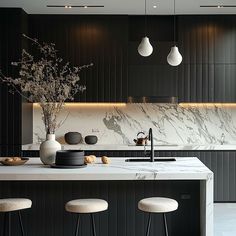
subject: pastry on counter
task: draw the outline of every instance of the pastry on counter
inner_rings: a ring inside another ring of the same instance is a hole
[[[29,159],[28,158],[14,157],[9,157],[5,158],[0,161],[1,163],[2,164],[8,166],[13,166],[22,165],[26,163]]]
[[[88,164],[95,163],[96,161],[96,156],[94,155],[88,155],[90,156],[85,156],[84,161],[87,165]]]
[[[110,158],[109,158],[106,156],[102,156],[101,159],[103,164],[109,164],[111,162]]]

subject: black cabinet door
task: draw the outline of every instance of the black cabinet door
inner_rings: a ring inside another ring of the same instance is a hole
[[[236,76],[236,31],[235,16],[180,16],[178,22],[178,44],[183,57],[183,62],[178,69],[178,93],[179,101],[186,102],[236,102],[236,84],[235,80]]]
[[[73,65],[79,65],[88,64],[92,62],[94,66],[86,70],[82,71],[80,75],[81,79],[81,84],[86,86],[86,91],[82,94],[77,94],[75,97],[75,101],[92,102],[120,102],[127,98],[127,56],[128,34],[128,16],[93,16],[89,15],[85,16],[71,15],[62,16],[44,15],[30,15],[30,31],[32,36],[44,41],[51,42],[55,42],[57,48],[60,52],[60,55]]]
[[[137,53],[138,46],[145,34],[144,20],[144,16],[129,16],[129,27],[128,66],[128,96],[177,96],[177,68],[169,66],[167,62],[167,55],[169,54],[171,46],[173,46],[173,17],[168,16],[152,16],[147,18],[147,24],[146,35],[148,36],[153,47],[153,53],[148,57],[143,57]]]
[[[176,77],[177,73],[177,69],[167,64],[166,58],[169,52],[171,46],[171,42],[151,42],[154,49],[153,53],[150,57],[146,58],[139,55],[137,50],[139,42],[130,42],[129,45],[129,61],[128,88],[128,92],[129,96],[177,96],[177,82]]]

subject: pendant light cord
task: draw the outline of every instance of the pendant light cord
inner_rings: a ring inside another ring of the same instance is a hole
[[[175,4],[175,0],[174,1],[174,44],[176,44],[176,11],[175,6],[176,8]]]
[[[145,36],[147,36],[147,20],[146,7],[146,0],[145,1]]]

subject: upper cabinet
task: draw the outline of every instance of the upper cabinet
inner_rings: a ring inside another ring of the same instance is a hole
[[[128,16],[62,16],[30,15],[30,30],[33,36],[38,38],[40,40],[51,42],[55,42],[57,47],[65,61],[69,61],[73,65],[82,65],[91,63],[95,64],[90,68],[82,71],[80,75],[81,79],[81,85],[86,85],[86,91],[82,94],[77,94],[74,101],[99,102],[120,102],[127,98],[127,77],[128,73],[127,69],[128,23]]]
[[[236,102],[236,37],[236,31],[235,16],[180,16],[178,22],[178,44],[183,56],[183,62],[178,69],[178,96],[180,101],[187,102]]]
[[[87,89],[84,93],[76,95],[75,101],[98,102],[126,102],[128,96],[177,96],[180,102],[236,102],[236,31],[235,16],[176,16],[176,35],[177,45],[183,57],[183,62],[177,67],[170,66],[167,62],[167,56],[174,43],[174,16],[147,16],[147,24],[146,33],[153,47],[153,54],[149,57],[143,57],[138,54],[137,49],[140,42],[145,33],[144,16],[115,16],[47,15],[29,15],[30,36],[46,42],[55,42],[61,56],[74,65],[80,65],[94,63],[93,67],[81,72],[81,84],[86,85]]]
[[[129,35],[128,58],[128,92],[129,96],[177,96],[177,82],[176,78],[177,72],[176,68],[170,66],[167,62],[167,56],[173,43],[171,43],[174,38],[173,21],[173,17],[167,16],[147,16],[146,35],[148,36],[153,47],[153,53],[148,57],[143,57],[138,54],[137,48],[145,34],[145,26],[144,24],[145,20],[144,16],[129,16]]]

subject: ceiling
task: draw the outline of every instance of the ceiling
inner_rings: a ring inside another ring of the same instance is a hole
[[[0,0],[0,7],[18,7],[22,8],[29,14],[128,14],[132,15],[139,14],[144,14],[144,10],[145,0]],[[236,0],[176,0],[176,14],[236,14]],[[168,15],[173,14],[174,8],[174,0],[147,0],[147,14],[156,15]],[[87,5],[85,6],[94,5],[105,5],[101,8],[67,8],[67,9],[63,7],[59,8],[51,8],[45,7],[48,5],[63,5],[61,6],[69,5]],[[221,5],[235,5],[235,7],[222,7],[224,8],[211,7],[201,8],[200,5]],[[152,7],[156,5],[156,8]]]

